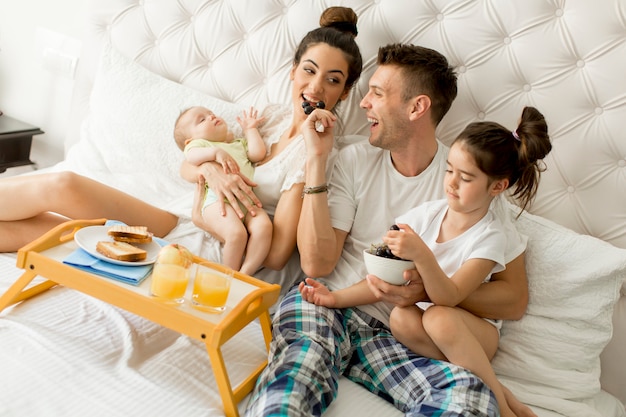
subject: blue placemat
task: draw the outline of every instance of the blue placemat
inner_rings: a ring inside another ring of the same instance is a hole
[[[96,258],[92,256],[87,252],[80,248],[78,248],[63,260],[64,263],[85,271],[109,278],[115,279],[133,285],[139,285],[151,272],[153,265],[129,266],[119,265],[107,262]]]

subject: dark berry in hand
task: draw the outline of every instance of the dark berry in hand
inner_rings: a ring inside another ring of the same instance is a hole
[[[399,231],[400,229],[398,225],[395,224],[391,226],[389,230],[392,230]]]

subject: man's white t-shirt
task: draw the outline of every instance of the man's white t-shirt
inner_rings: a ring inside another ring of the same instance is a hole
[[[372,146],[367,140],[347,146],[340,151],[336,161],[330,183],[329,200],[331,223],[334,228],[348,232],[342,254],[334,270],[324,281],[331,290],[348,287],[365,278],[366,272],[362,252],[372,244],[382,242],[382,237],[399,216],[426,201],[435,200],[444,198],[443,180],[445,173],[448,148],[440,143],[436,154],[430,165],[419,175],[412,177],[405,177],[394,168],[389,151]],[[507,246],[505,262],[509,262],[521,254],[525,249],[525,242],[519,235],[511,223],[503,218],[502,222],[507,230]],[[381,302],[369,305],[359,306],[361,310],[388,325],[392,305]],[[496,212],[500,218],[501,210]]]

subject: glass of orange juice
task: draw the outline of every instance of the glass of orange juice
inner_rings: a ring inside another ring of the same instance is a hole
[[[230,270],[223,272],[212,268],[210,264],[206,263],[197,263],[192,295],[192,305],[204,311],[220,313],[225,310],[227,301],[234,272]]]
[[[154,265],[151,277],[151,295],[156,298],[167,303],[180,304],[184,303],[184,297],[188,283],[190,279],[190,268],[176,264],[166,263],[160,263],[158,262]]]

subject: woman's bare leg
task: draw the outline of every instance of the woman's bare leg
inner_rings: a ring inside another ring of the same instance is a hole
[[[50,213],[45,213],[28,219],[12,221],[0,221],[0,252],[14,252],[30,242],[36,239],[49,230],[62,223],[68,220],[67,218]]]
[[[144,225],[157,236],[163,237],[174,228],[178,221],[177,216],[155,207],[116,189],[82,176],[69,172],[59,172],[6,178],[0,181],[0,251],[14,251],[23,246],[23,242],[16,242],[15,233],[20,233],[32,241],[32,236],[38,236],[60,222],[67,219],[84,219],[105,218],[119,220],[132,225]],[[49,214],[50,212],[58,214],[57,216]]]

